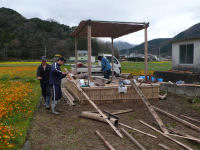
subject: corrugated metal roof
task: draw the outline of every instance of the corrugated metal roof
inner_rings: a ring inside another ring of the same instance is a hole
[[[124,35],[131,33],[136,32],[145,28],[149,26],[149,23],[141,22],[143,23],[137,22],[125,22],[107,21],[99,21],[89,20],[85,20],[80,22],[79,26],[75,29],[71,35],[71,36],[78,37],[87,37],[87,26],[90,25],[91,25],[91,36],[94,37],[104,37],[117,38]]]

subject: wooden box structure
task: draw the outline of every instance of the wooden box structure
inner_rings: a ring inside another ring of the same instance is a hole
[[[112,86],[107,86],[89,87],[81,87],[86,94],[97,104],[114,103],[121,103],[125,102],[141,100],[141,99],[135,90],[131,85],[126,85],[127,87],[127,93],[119,93],[118,90],[118,85],[110,85]],[[154,100],[159,98],[159,91],[160,85],[158,84],[142,84],[140,87],[145,96],[149,99],[154,99]],[[78,100],[80,104],[87,104],[88,102],[84,96],[77,87],[76,83],[68,79],[67,78],[67,83],[66,87],[69,92]]]

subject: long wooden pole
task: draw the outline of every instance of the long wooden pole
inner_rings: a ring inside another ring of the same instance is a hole
[[[200,142],[200,140],[196,138],[189,137],[175,134],[168,134],[168,135],[181,138],[194,141],[198,143]]]
[[[118,124],[127,128],[135,131],[143,134],[154,138],[158,138],[157,137],[148,133],[146,133],[135,128],[129,126],[122,123],[120,123]]]
[[[161,143],[157,144],[164,149],[166,150],[170,150],[170,148],[165,145]]]
[[[114,62],[113,58],[114,54],[114,47],[113,42],[113,38],[111,38],[112,44],[112,80],[114,76]]]
[[[194,137],[185,133],[182,131],[177,130],[173,128],[170,128],[168,129],[177,135],[181,135],[183,137],[181,138],[186,138],[190,140],[192,140],[198,142],[200,145],[200,139]]]
[[[78,62],[77,53],[77,37],[75,37],[75,72],[77,75],[77,60]]]
[[[171,140],[171,141],[175,141],[174,142],[188,150],[193,150],[193,149],[182,143],[175,139],[171,137],[166,134],[163,133],[150,125],[140,120],[141,123],[146,126],[159,133],[165,137]]]
[[[111,122],[108,118],[98,107],[88,96],[82,89],[81,87],[80,89],[80,87],[76,85],[76,83],[72,81],[73,83],[78,89],[85,98],[98,112],[105,120],[117,134],[119,137],[123,138],[123,136],[120,132]]]
[[[88,44],[88,78],[90,81],[91,77],[91,26],[89,23],[88,28],[88,32],[87,36]]]
[[[134,137],[125,130],[126,129],[121,128],[122,132],[136,145],[137,145],[138,148],[142,150],[146,150]]]
[[[145,57],[145,79],[147,80],[148,66],[147,62],[148,64],[148,43],[147,39],[148,41],[147,36],[147,30],[148,26],[146,23],[145,27],[145,31],[144,29],[145,33],[145,53],[144,51]]]
[[[145,104],[149,111],[157,122],[161,129],[165,134],[168,134],[169,133],[166,127],[163,123],[162,121],[158,115],[155,111],[153,107],[150,103],[146,97],[142,92],[140,88],[138,88],[138,87],[134,81],[132,81],[131,84],[132,86],[136,91],[142,100],[144,104]]]
[[[183,117],[187,119],[195,122],[200,123],[200,121],[196,119],[183,115],[180,116]]]
[[[106,147],[110,150],[115,150],[112,146],[103,136],[100,132],[96,130],[95,132],[99,138],[103,141]]]
[[[189,122],[179,118],[169,113],[154,106],[154,109],[163,114],[181,123],[182,123],[187,126],[195,130],[200,132],[200,128],[197,126]]]

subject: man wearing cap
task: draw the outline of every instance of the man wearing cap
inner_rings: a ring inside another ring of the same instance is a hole
[[[50,74],[50,84],[52,88],[52,101],[51,105],[52,113],[57,115],[58,113],[59,115],[59,109],[55,106],[57,106],[57,104],[61,98],[62,96],[61,86],[61,82],[62,78],[64,78],[66,76],[66,72],[62,72],[60,66],[64,64],[64,59],[63,57],[59,57],[57,62],[53,63],[52,66]]]
[[[51,108],[50,107],[50,103],[51,89],[49,83],[49,77],[51,69],[51,65],[47,64],[47,61],[45,56],[42,56],[41,59],[42,62],[41,65],[38,66],[37,73],[37,79],[40,80],[40,84],[42,92],[42,95],[44,99],[45,103],[44,103],[47,109]]]

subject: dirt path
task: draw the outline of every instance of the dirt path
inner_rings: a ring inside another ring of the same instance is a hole
[[[137,149],[137,147],[133,144],[126,138],[120,139],[108,125],[96,121],[79,118],[81,111],[95,110],[89,105],[84,105],[68,106],[62,99],[61,103],[61,107],[64,111],[58,116],[52,115],[49,110],[46,110],[42,105],[39,109],[34,116],[29,133],[28,138],[31,143],[31,150],[102,150],[106,149],[103,144],[95,134],[94,132],[97,128],[111,144],[114,147],[118,150],[128,150]],[[132,112],[127,114],[123,114],[119,115],[121,122],[131,126],[155,135],[159,137],[156,139],[128,130],[133,136],[149,150],[163,150],[157,144],[162,143],[168,146],[174,150],[182,150],[183,148],[172,142],[148,128],[139,123],[138,120],[143,120],[148,123],[158,128],[158,127],[150,114],[147,109],[141,101],[128,103],[120,104],[114,104],[100,105],[99,107],[103,110],[130,109],[128,108],[135,110]],[[200,120],[200,106],[195,106],[188,103],[186,99],[173,95],[169,95],[167,100],[153,101],[152,104],[175,115],[179,115],[184,114],[195,118]],[[180,130],[184,130],[184,132],[194,135],[196,137],[200,138],[200,134],[195,131],[160,114],[159,115],[161,118],[168,127],[173,127]],[[200,146],[195,143],[183,139],[175,138],[196,150],[200,149]]]

